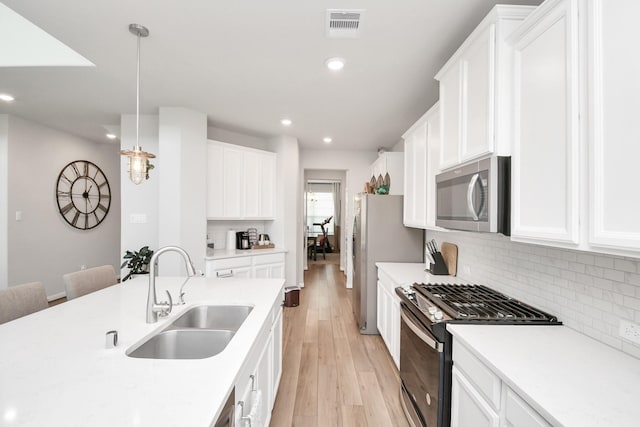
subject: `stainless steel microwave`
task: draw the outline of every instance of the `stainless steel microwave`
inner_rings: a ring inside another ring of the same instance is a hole
[[[494,232],[510,235],[510,157],[503,157],[495,156],[487,159],[480,160],[440,174],[436,175],[436,225],[445,228],[471,231]]]

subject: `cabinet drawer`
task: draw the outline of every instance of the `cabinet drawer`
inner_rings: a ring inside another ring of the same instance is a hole
[[[509,388],[505,387],[505,418],[507,422],[507,426],[528,427],[550,427],[551,425],[544,420],[537,412],[524,401],[513,391]]]
[[[495,410],[499,409],[500,405],[501,382],[499,378],[492,372],[464,346],[454,341],[453,352],[453,358],[454,366],[465,374],[487,401],[492,405]]]
[[[213,270],[217,270],[233,268],[242,267],[251,267],[251,257],[237,257],[235,258],[228,258],[211,261],[209,261],[213,263]]]
[[[277,254],[255,255],[253,257],[253,264],[256,265],[272,264],[279,263],[285,263],[285,253],[275,253]]]

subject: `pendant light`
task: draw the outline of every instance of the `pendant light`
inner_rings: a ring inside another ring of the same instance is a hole
[[[144,26],[137,24],[129,24],[129,31],[137,37],[137,83],[136,106],[136,144],[132,150],[124,150],[120,151],[121,155],[129,157],[129,176],[131,181],[137,185],[149,178],[148,171],[154,167],[149,163],[149,159],[157,157],[154,154],[143,151],[139,143],[139,122],[140,90],[140,38],[149,36],[149,30]]]

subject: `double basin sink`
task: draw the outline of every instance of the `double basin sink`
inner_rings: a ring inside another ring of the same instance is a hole
[[[204,305],[191,308],[183,313],[166,327],[146,340],[142,344],[133,347],[126,352],[129,357],[138,358],[163,359],[203,359],[216,355],[223,351],[252,310],[253,306],[237,305]]]

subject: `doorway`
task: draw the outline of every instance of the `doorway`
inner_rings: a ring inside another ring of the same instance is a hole
[[[342,218],[344,218],[344,196],[346,176],[346,171],[326,170],[305,170],[305,177],[304,206],[303,210],[305,230],[305,241],[307,252],[305,259],[305,271],[310,264],[338,264],[343,271],[343,235]]]

